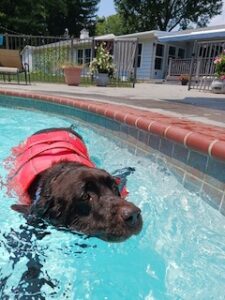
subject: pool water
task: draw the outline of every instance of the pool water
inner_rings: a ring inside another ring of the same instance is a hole
[[[4,108],[0,108],[0,156],[1,164],[0,171],[2,188],[0,192],[1,209],[0,224],[0,299],[58,299],[81,300],[88,299],[95,300],[182,299],[225,299],[225,218],[217,211],[204,202],[195,194],[185,189],[170,172],[164,164],[158,164],[144,157],[135,156],[123,148],[119,147],[116,139],[103,137],[97,130],[85,126],[78,121],[50,114],[46,114],[32,111]],[[49,127],[69,126],[74,123],[77,131],[83,136],[92,158],[99,167],[104,168],[110,172],[121,167],[131,166],[136,168],[135,173],[128,178],[129,199],[142,209],[144,225],[142,232],[138,235],[122,243],[108,243],[97,239],[58,230],[51,226],[46,229],[39,228],[35,229],[27,224],[22,216],[9,208],[17,200],[7,195],[4,184],[7,173],[3,161],[10,153],[10,149],[31,134],[38,130]]]

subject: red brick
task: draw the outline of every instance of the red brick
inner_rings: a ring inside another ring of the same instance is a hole
[[[184,144],[184,141],[185,137],[190,131],[180,128],[177,126],[175,126],[171,125],[167,130],[166,128],[165,137],[167,138],[174,141],[179,143]]]
[[[148,131],[148,128],[151,122],[152,121],[146,118],[141,118],[137,120],[136,125],[137,127],[143,130]]]
[[[212,147],[211,152],[211,154],[212,156],[222,160],[225,160],[225,142],[221,141],[216,142]]]
[[[202,135],[203,134],[196,133],[194,133],[187,137],[186,142],[186,146],[192,149],[208,154],[208,150],[210,145],[214,140],[214,138]]]
[[[126,118],[125,119],[125,123],[132,126],[135,126],[137,118],[139,118],[135,115],[131,114],[127,114]]]
[[[150,127],[150,132],[151,132],[155,134],[159,134],[157,135],[163,136],[163,135],[165,131],[168,126],[169,125],[166,125],[162,123],[156,121],[156,122],[153,123]]]

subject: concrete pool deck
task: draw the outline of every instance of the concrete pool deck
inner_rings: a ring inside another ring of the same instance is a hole
[[[78,87],[68,86],[64,84],[52,84],[34,83],[31,85],[0,84],[0,93],[2,94],[33,98],[67,105],[95,113],[129,125],[148,132],[164,137],[168,139],[182,144],[186,147],[196,150],[218,159],[225,160],[225,95],[216,95],[209,92],[202,92],[195,90],[188,91],[186,86],[167,84],[162,84],[140,83],[134,88],[89,87]]]
[[[188,91],[186,86],[171,84],[164,84],[142,83],[136,84],[136,88],[122,88],[100,87],[91,86],[85,87],[80,87],[68,86],[64,84],[32,83],[31,85],[5,84],[0,83],[0,90],[5,89],[13,91],[18,91],[29,92],[68,97],[78,99],[85,99],[130,106],[155,112],[176,117],[183,119],[202,122],[202,123],[211,124],[216,126],[225,127],[225,94],[220,95],[209,92],[204,92],[196,90],[192,90]]]

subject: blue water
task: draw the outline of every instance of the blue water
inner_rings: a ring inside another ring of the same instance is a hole
[[[15,203],[16,199],[8,196],[3,183],[0,193],[1,208],[0,221],[0,299],[26,299],[113,300],[194,299],[225,299],[225,218],[194,194],[185,189],[169,171],[165,165],[160,165],[143,157],[136,157],[125,149],[121,149],[112,137],[106,138],[100,135],[96,130],[85,127],[77,121],[57,116],[37,112],[4,108],[0,108],[0,158],[1,162],[0,173],[4,182],[7,172],[3,166],[3,161],[10,153],[10,149],[35,131],[48,127],[70,126],[72,122],[76,126],[76,130],[83,136],[93,160],[101,167],[111,171],[121,167],[132,166],[136,168],[136,172],[128,178],[128,188],[130,192],[129,198],[142,209],[144,224],[142,232],[137,236],[131,238],[125,242],[116,244],[104,242],[95,238],[87,238],[52,228],[38,229],[35,235],[31,226],[27,225],[23,217],[10,209],[10,205]],[[44,236],[47,230],[50,234]]]

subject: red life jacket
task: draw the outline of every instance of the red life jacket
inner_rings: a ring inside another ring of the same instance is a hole
[[[78,137],[66,131],[55,131],[53,132],[43,133],[34,135],[28,138],[24,143],[13,149],[13,153],[16,157],[15,169],[13,171],[12,182],[11,187],[21,196],[26,194],[31,184],[37,175],[51,167],[53,164],[64,161],[77,162],[89,167],[95,167],[94,163],[90,160],[86,146]],[[28,200],[26,196],[22,201],[25,204],[30,204],[30,199]]]
[[[88,167],[95,167],[94,163],[90,160],[87,148],[80,138],[66,131],[57,131],[37,134],[30,137],[23,143],[13,149],[13,153],[15,157],[15,167],[10,174],[11,180],[9,184],[9,189],[13,189],[19,195],[21,204],[30,204],[31,200],[28,196],[27,192],[30,186],[37,175],[51,167],[53,164],[65,161],[75,162],[80,163]],[[125,186],[120,193],[124,198],[127,194]]]

